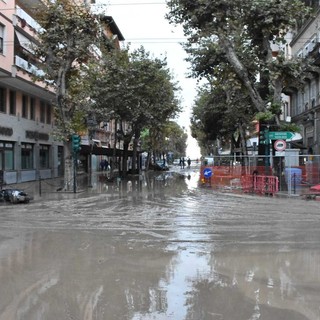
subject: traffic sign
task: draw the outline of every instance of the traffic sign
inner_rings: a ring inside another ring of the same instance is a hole
[[[273,132],[275,131],[270,131],[269,134],[269,139],[272,140],[284,140],[291,139],[295,134],[293,132],[285,131],[279,131]]]
[[[212,176],[212,172],[213,173],[211,168],[206,168],[203,170],[203,174],[205,178],[210,178]]]
[[[274,147],[276,151],[284,151],[286,148],[286,144],[285,140],[276,140],[274,144]]]

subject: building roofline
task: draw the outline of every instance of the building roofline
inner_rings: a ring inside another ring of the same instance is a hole
[[[114,20],[112,16],[101,16],[101,20],[105,22],[110,28],[113,34],[117,35],[119,40],[120,41],[124,41],[125,39],[122,34],[120,30]]]

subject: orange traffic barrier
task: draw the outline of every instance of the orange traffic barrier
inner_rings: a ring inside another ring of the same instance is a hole
[[[269,195],[273,195],[279,191],[279,181],[278,177],[274,176],[254,175],[246,175],[241,177],[241,182],[242,190],[245,192],[251,192],[259,194]]]

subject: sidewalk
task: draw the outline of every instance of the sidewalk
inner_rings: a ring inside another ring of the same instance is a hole
[[[78,197],[88,193],[98,193],[105,192],[106,186],[107,185],[109,189],[117,187],[117,180],[110,182],[107,181],[107,172],[95,171],[92,174],[91,182],[88,178],[88,174],[82,173],[77,175],[77,186],[76,193],[73,192],[73,190],[67,191],[63,191],[64,183],[64,178],[62,177],[32,181],[14,184],[3,185],[2,188],[4,189],[15,188],[23,190],[27,193],[35,200],[61,199]],[[132,176],[131,179],[132,180],[136,179],[136,177]]]
[[[26,192],[35,199],[39,199],[40,198],[46,194],[51,194],[59,192],[57,190],[63,186],[63,179],[64,178],[60,177],[58,178],[48,179],[32,181],[24,182],[20,183],[3,185],[2,188],[4,189],[15,188],[20,189]]]

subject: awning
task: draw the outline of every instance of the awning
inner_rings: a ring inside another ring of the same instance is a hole
[[[291,148],[304,149],[308,149],[308,148],[304,146],[302,140],[301,142],[299,141],[294,141],[290,142],[287,143],[290,143],[291,147]]]
[[[90,146],[88,145],[81,145],[80,154],[83,155],[90,155],[88,154],[98,155],[113,156],[114,152],[114,148],[99,147],[95,145]],[[116,156],[119,157],[123,155],[123,150],[119,149],[116,149]],[[128,156],[131,157],[132,157],[133,153],[132,151],[128,150]]]
[[[32,49],[34,46],[34,45],[30,39],[29,39],[25,36],[17,31],[15,31],[15,33],[19,42],[20,46],[26,50],[31,53],[34,53],[34,50]]]
[[[92,139],[93,142],[95,146],[100,147],[101,147],[101,141],[96,139]]]

